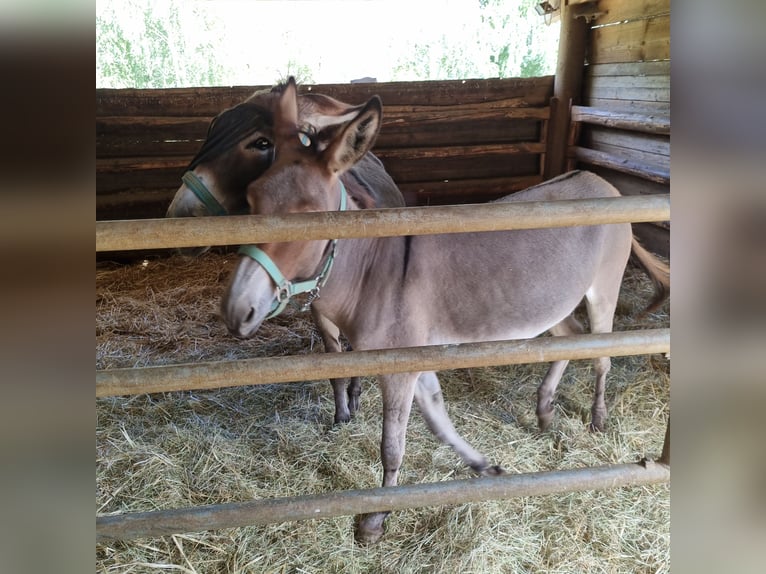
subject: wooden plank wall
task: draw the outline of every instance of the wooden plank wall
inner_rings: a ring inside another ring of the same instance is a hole
[[[350,103],[360,103],[377,93],[384,103],[383,125],[374,150],[402,190],[408,205],[450,204],[484,202],[540,182],[553,77],[541,78],[317,85],[300,87],[302,91],[313,90]],[[241,102],[260,86],[151,90],[96,90],[97,219],[123,219],[161,217],[180,183],[182,172],[203,141],[211,118],[220,111]]]
[[[601,14],[591,25],[587,63],[583,85],[583,105],[615,112],[632,112],[658,117],[670,116],[670,0],[599,0],[597,9]],[[670,172],[670,136],[638,132],[603,126],[581,124],[577,145]],[[610,180],[624,194],[669,193],[669,184],[658,183],[605,168],[580,163],[579,167],[590,169]],[[641,235],[646,244],[658,253],[669,254],[669,225],[641,224]]]

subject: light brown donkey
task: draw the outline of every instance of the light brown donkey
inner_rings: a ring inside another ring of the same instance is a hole
[[[274,153],[273,108],[281,88],[256,92],[243,103],[223,111],[211,121],[206,138],[197,154],[190,163],[180,186],[167,210],[167,217],[231,215],[249,212],[246,196],[247,185],[265,172],[272,162]],[[403,207],[405,203],[401,192],[385,170],[380,160],[371,153],[366,153],[342,178],[349,193],[361,207]],[[322,94],[310,93],[299,97],[300,117],[308,123],[326,128],[333,123],[345,123],[362,108],[345,104]],[[334,423],[349,422],[359,406],[361,391],[361,379],[356,377],[331,380],[335,404]],[[342,348],[339,329],[311,305],[312,315],[327,352],[340,352]],[[206,251],[208,247],[181,250],[191,256]]]
[[[622,276],[632,247],[660,284],[664,284],[663,266],[633,240],[630,223],[546,229],[347,240],[272,243],[246,247],[222,302],[222,314],[230,332],[239,337],[252,337],[289,283],[321,275],[324,287],[314,305],[346,334],[355,350],[528,338],[549,330],[557,336],[580,331],[571,314],[584,298],[593,333],[610,332]],[[284,87],[275,113],[276,161],[263,176],[249,186],[248,199],[253,214],[283,214],[295,212],[359,209],[347,196],[339,177],[371,148],[381,124],[381,102],[374,96],[355,116],[322,140],[300,130],[295,84],[291,79]],[[383,400],[382,464],[384,469],[383,486],[395,486],[404,451],[407,424],[414,397],[432,432],[456,451],[465,463],[483,475],[502,473],[457,433],[446,412],[437,375],[433,371],[379,376]],[[524,201],[612,197],[620,193],[604,180],[589,172],[572,172],[501,200]],[[559,361],[551,366],[539,390],[538,416],[544,426],[552,414],[550,401],[568,361]],[[592,426],[602,428],[605,418],[604,389],[610,358],[595,359],[597,380],[592,412]],[[365,543],[379,540],[387,512],[361,515],[356,530],[357,539]]]

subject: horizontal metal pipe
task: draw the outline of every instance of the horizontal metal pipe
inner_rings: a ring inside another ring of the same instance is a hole
[[[588,225],[612,223],[665,221],[670,219],[670,197],[666,194],[655,195],[538,202],[523,202],[380,209],[340,212],[297,213],[279,216],[249,215],[236,216],[105,221],[96,221],[96,252],[243,244],[284,241],[413,235]]]
[[[555,361],[565,359],[581,359],[605,356],[619,356],[668,352],[670,347],[670,329],[653,329],[604,334],[596,334],[560,337],[544,337],[532,339],[401,348],[395,349],[330,353],[280,357],[122,369],[96,371],[96,397],[186,390],[212,389],[235,386],[267,384],[392,373],[411,372]]]
[[[116,515],[98,516],[96,522],[97,542],[163,536],[177,533],[194,532],[261,524],[332,517],[437,505],[458,504],[569,492],[661,483],[670,480],[670,467],[651,461],[638,463],[468,479],[373,489],[340,491],[323,494],[260,500],[178,509]]]

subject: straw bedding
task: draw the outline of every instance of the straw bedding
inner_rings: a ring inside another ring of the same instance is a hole
[[[501,573],[669,572],[669,485],[661,485],[399,511],[391,514],[382,543],[363,548],[353,542],[353,517],[260,526],[97,545],[97,572],[258,572]],[[360,411],[349,425],[332,426],[334,404],[327,381],[97,399],[97,514],[141,511],[379,486],[382,476],[379,454],[382,403],[374,379],[365,379]],[[614,358],[606,395],[610,414],[604,434],[587,432],[593,377],[589,360],[570,363],[559,388],[553,430],[539,434],[534,413],[535,390],[546,369],[544,364],[440,372],[448,409],[457,429],[492,461],[515,473],[630,462],[660,454],[669,402],[669,359],[659,355]],[[100,369],[322,352],[322,344],[307,314],[292,310],[266,323],[254,340],[238,341],[228,335],[217,313],[220,297],[236,258],[227,253],[209,253],[195,260],[175,256],[122,265],[99,263],[96,278],[96,367]],[[430,434],[414,406],[400,485],[472,477],[449,447],[443,446]],[[651,296],[651,284],[639,269],[628,268],[617,312],[615,330],[668,326],[667,306],[644,319],[635,318]]]

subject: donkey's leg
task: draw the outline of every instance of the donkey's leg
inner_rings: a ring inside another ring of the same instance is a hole
[[[401,374],[380,376],[380,382],[383,404],[383,427],[381,445],[381,456],[383,468],[383,487],[396,486],[399,471],[404,455],[407,424],[409,419],[418,372]],[[358,516],[355,536],[357,541],[361,543],[376,543],[384,533],[384,522],[389,512],[377,512]]]
[[[430,430],[440,441],[452,447],[466,464],[482,475],[496,475],[504,472],[500,466],[489,466],[485,456],[477,451],[460,436],[454,427],[447,413],[438,379],[434,372],[424,372],[419,376],[415,392],[415,399]]]
[[[549,428],[554,415],[553,398],[558,385],[565,369],[568,364],[569,360],[563,360],[552,363],[537,391],[537,403],[536,412],[538,420],[538,426],[540,430],[544,431]],[[575,318],[572,314],[549,330],[555,336],[563,336],[581,334],[585,331],[582,326]]]
[[[333,390],[335,409],[334,424],[349,422],[353,413],[358,409],[361,390],[361,382],[358,376],[350,379],[344,378],[330,380]],[[342,352],[342,347],[339,339],[340,333],[338,327],[312,307],[311,310],[312,316],[322,338],[326,352]]]
[[[617,305],[617,293],[612,294],[586,295],[585,300],[588,307],[588,316],[590,320],[590,327],[591,333],[611,333],[614,319],[614,311]],[[604,396],[606,389],[606,377],[612,367],[612,359],[608,357],[598,357],[592,360],[596,370],[596,388],[593,394],[593,405],[590,410],[590,431],[603,431],[607,414]]]
[[[612,333],[614,314],[616,307],[620,284],[618,283],[600,291],[592,289],[586,294],[586,302],[592,333]],[[604,399],[607,375],[611,367],[611,357],[594,358],[594,363],[596,374],[596,382],[591,413],[591,420],[590,431],[603,431],[607,414],[607,408]]]

